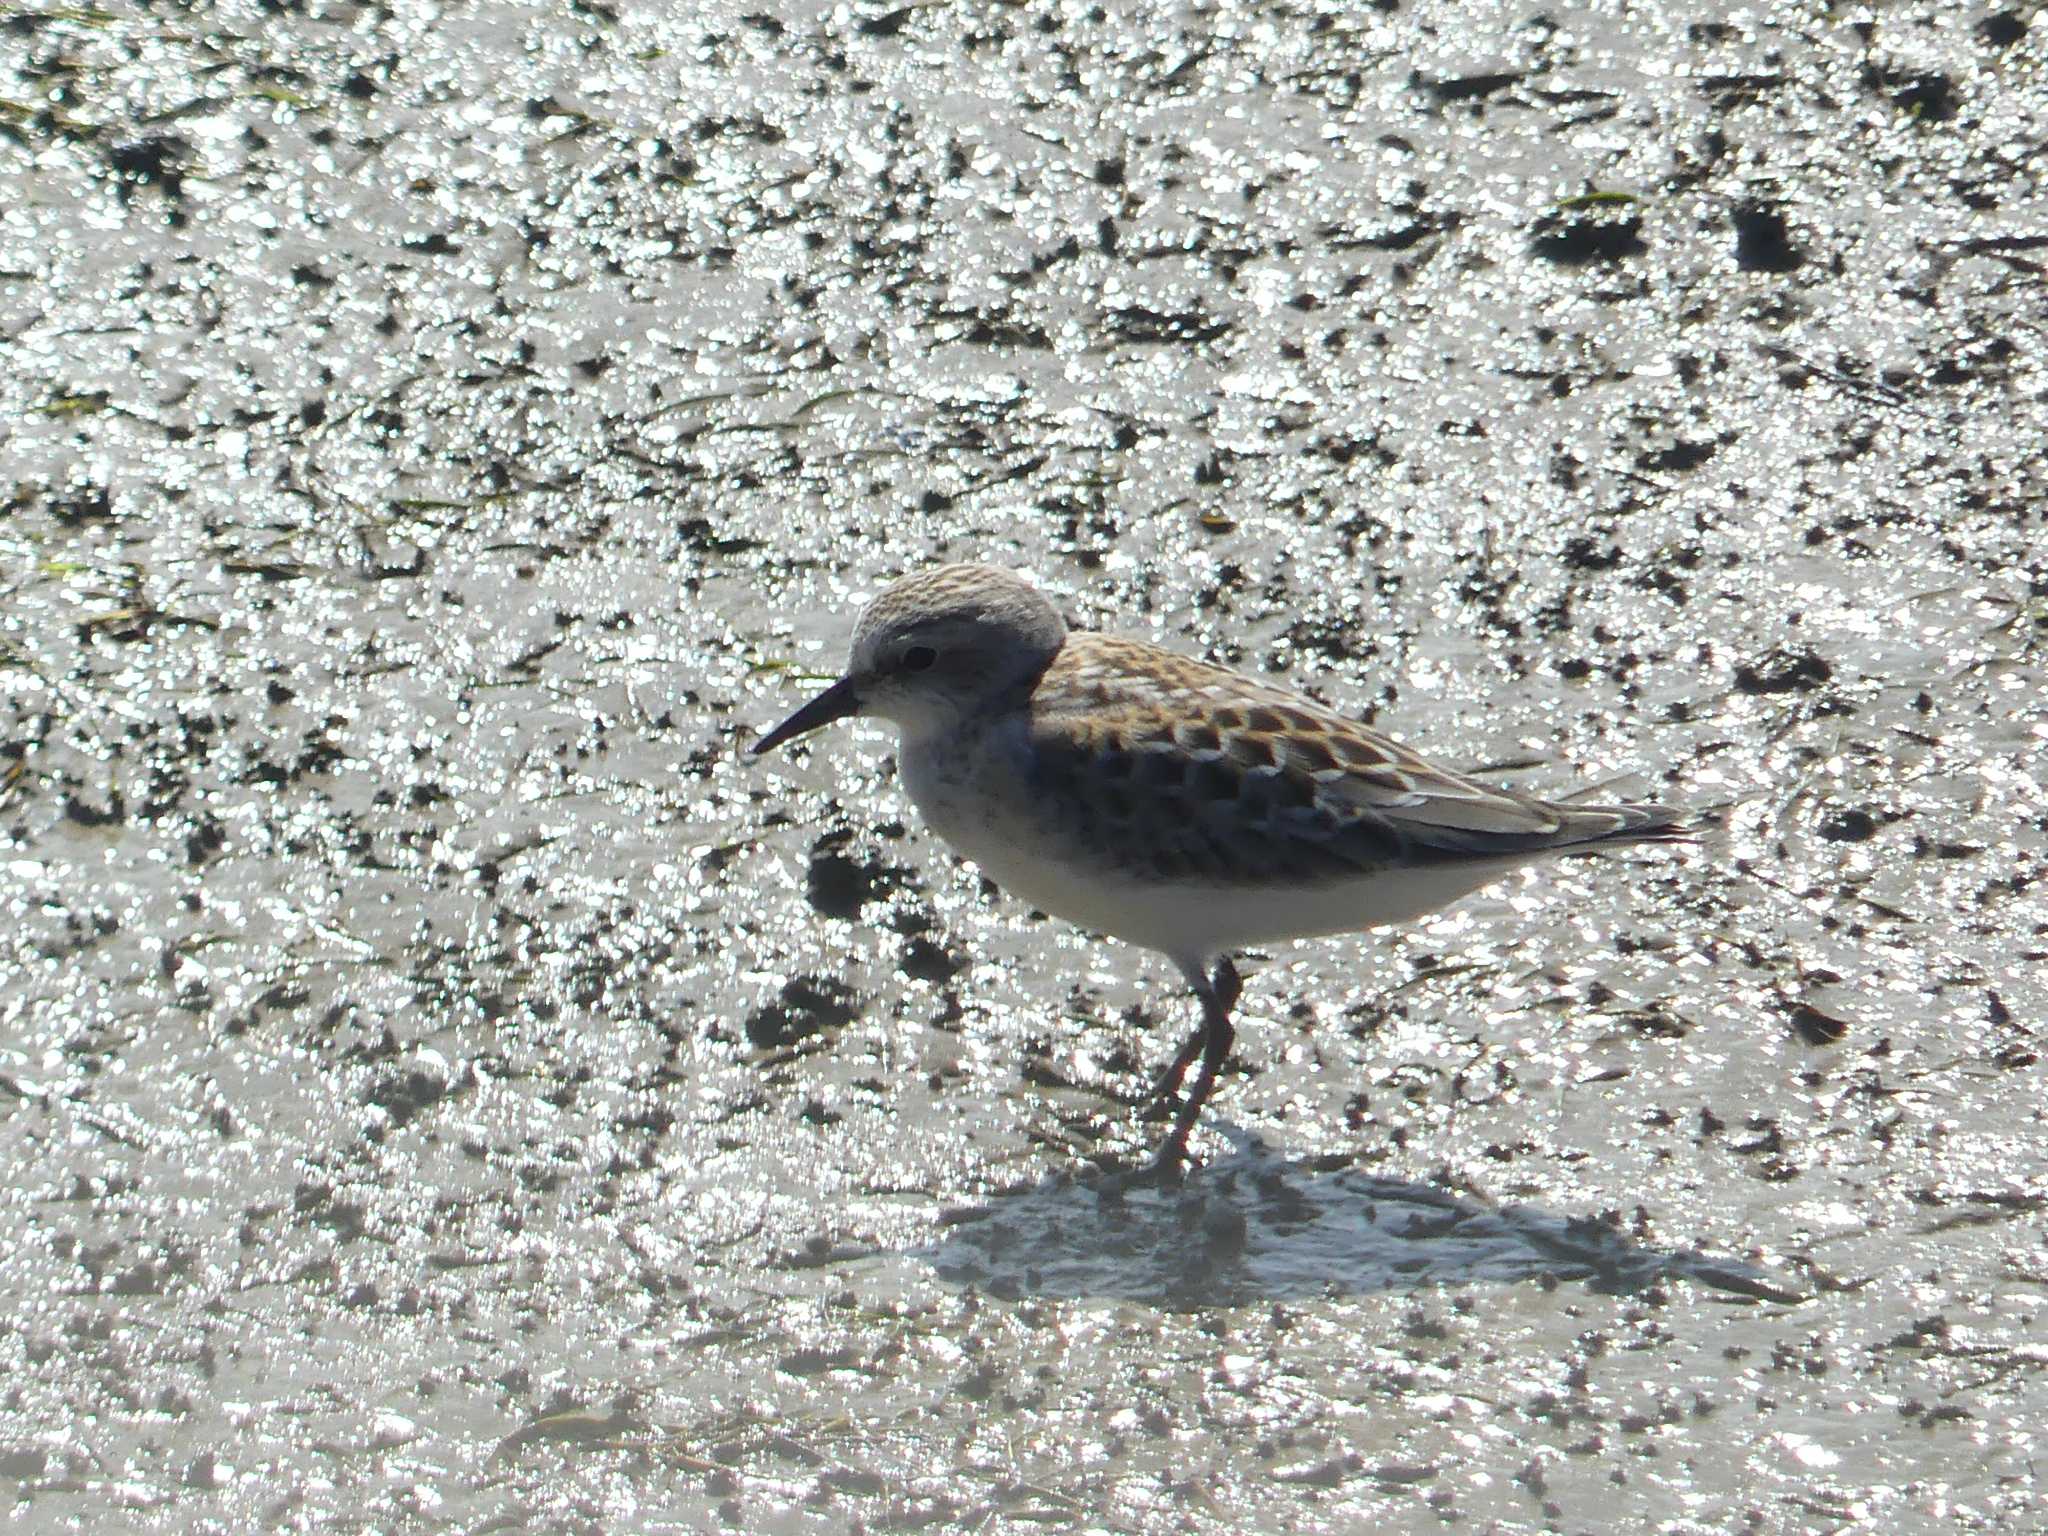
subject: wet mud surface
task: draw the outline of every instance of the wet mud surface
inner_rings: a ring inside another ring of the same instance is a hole
[[[1279,1530],[2028,1531],[2048,1522],[2042,1069],[2048,560],[2043,551],[2045,29],[2023,9],[1376,6],[389,6],[306,4],[0,10],[0,1149],[0,1511],[33,1531]],[[879,732],[849,727],[761,765],[739,750],[835,666],[861,596],[939,557],[1030,568],[1072,617],[1297,682],[1442,757],[1541,793],[1592,781],[1724,813],[1716,841],[1558,866],[1409,930],[1252,956],[1237,1047],[1183,1191],[1104,1192],[1092,1169],[1141,1157],[1158,1130],[1135,1106],[1191,1020],[1165,965],[1000,898],[917,828]]]

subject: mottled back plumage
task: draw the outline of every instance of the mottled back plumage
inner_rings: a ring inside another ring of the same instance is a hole
[[[1094,634],[1074,634],[1042,675],[1030,698],[1030,739],[1046,792],[1091,803],[1092,835],[1160,879],[1206,878],[1226,885],[1344,878],[1421,863],[1507,857],[1684,835],[1674,812],[1652,805],[1570,806],[1489,787],[1466,775],[1432,764],[1409,747],[1298,694],[1145,643]]]

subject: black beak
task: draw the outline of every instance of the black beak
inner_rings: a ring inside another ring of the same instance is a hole
[[[756,756],[764,754],[789,741],[835,721],[857,713],[862,705],[853,690],[851,679],[843,678],[801,707],[751,747],[750,754]]]

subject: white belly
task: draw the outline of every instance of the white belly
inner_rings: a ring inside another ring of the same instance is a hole
[[[1007,848],[986,854],[962,848],[999,886],[1054,916],[1181,959],[1200,961],[1257,945],[1368,929],[1415,920],[1495,882],[1523,861],[1478,868],[1469,864],[1441,870],[1394,870],[1346,881],[1294,887],[1126,881],[1096,871],[1029,857]]]
[[[1201,962],[1253,945],[1364,929],[1413,920],[1490,884],[1530,859],[1522,857],[1387,870],[1353,879],[1296,885],[1140,880],[1125,875],[1112,861],[1090,859],[1088,849],[1055,834],[1052,817],[1019,792],[1015,778],[990,783],[991,754],[943,753],[907,741],[899,758],[905,787],[933,830],[1007,893],[1057,917],[1185,961]]]

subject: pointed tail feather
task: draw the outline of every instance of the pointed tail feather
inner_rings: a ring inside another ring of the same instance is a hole
[[[1592,850],[1646,842],[1694,842],[1707,827],[1705,822],[1686,813],[1656,803],[1630,803],[1595,806],[1578,806],[1552,802],[1547,806],[1560,818],[1560,831],[1554,845],[1565,851]]]

